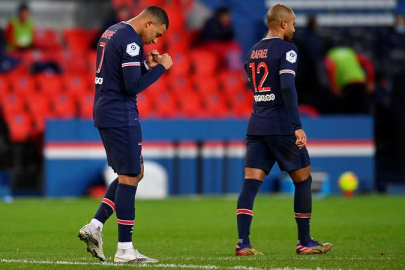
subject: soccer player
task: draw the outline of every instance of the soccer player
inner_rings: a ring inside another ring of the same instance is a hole
[[[137,16],[129,20],[118,23],[108,28],[102,35],[98,43],[97,60],[97,66],[95,82],[96,87],[94,105],[94,122],[100,133],[107,156],[108,163],[118,175],[117,179],[110,184],[99,208],[91,222],[82,227],[79,232],[79,238],[87,244],[87,251],[102,261],[105,261],[101,231],[105,222],[116,211],[118,227],[118,247],[113,261],[119,263],[157,262],[157,260],[144,256],[134,249],[132,242],[132,234],[135,216],[135,196],[138,184],[142,178],[144,169],[141,153],[142,145],[142,138],[137,105],[137,95],[157,80],[166,70],[170,69],[173,63],[171,57],[167,54],[161,55],[156,51],[151,51],[143,63],[143,44],[149,45],[155,43],[167,31],[169,24],[168,16],[162,8],[155,6],[150,6],[144,10]]]
[[[291,9],[281,4],[277,4],[268,11],[267,16],[268,32],[267,36],[254,45],[249,54],[245,67],[254,97],[254,106],[247,129],[245,171],[245,179],[237,204],[237,223],[239,238],[235,251],[235,255],[263,255],[251,246],[249,236],[253,213],[254,200],[264,178],[270,172],[276,160],[281,170],[288,172],[295,185],[294,206],[295,218],[298,229],[298,243],[296,247],[296,254],[318,254],[325,253],[331,249],[332,244],[322,244],[312,239],[310,235],[310,220],[312,211],[310,161],[306,146],[307,137],[302,127],[297,106],[297,95],[294,80],[297,67],[297,48],[291,43],[294,32],[295,14]]]

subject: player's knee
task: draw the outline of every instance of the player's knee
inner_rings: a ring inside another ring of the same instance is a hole
[[[307,167],[293,171],[289,172],[289,174],[292,179],[294,183],[297,183],[305,181],[309,179],[310,175],[310,166]]]
[[[138,180],[141,181],[142,180],[144,176],[144,172],[142,171],[138,176]]]
[[[245,170],[245,179],[252,179],[263,180],[266,174],[265,173],[263,170],[255,168],[250,168],[246,167]]]
[[[137,186],[139,181],[138,176],[139,175],[134,176],[130,175],[119,175],[119,183],[122,184],[134,186]]]

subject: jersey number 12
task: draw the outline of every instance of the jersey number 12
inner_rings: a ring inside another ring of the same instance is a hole
[[[265,91],[269,91],[272,89],[269,87],[263,87],[263,85],[268,75],[268,67],[266,63],[265,62],[261,62],[257,65],[257,69],[254,62],[250,63],[249,64],[249,68],[253,69],[252,70],[252,78],[254,89],[257,92]],[[261,69],[264,69],[264,71],[259,83],[259,85],[256,84],[256,73],[259,74],[261,74]]]

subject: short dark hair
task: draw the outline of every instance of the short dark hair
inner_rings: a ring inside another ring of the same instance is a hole
[[[27,10],[29,10],[28,4],[24,2],[22,3],[18,6],[18,14],[19,14],[24,11]]]
[[[145,11],[153,16],[157,19],[159,23],[167,25],[166,26],[166,31],[169,27],[169,19],[167,14],[165,10],[158,6],[150,6],[146,8]]]

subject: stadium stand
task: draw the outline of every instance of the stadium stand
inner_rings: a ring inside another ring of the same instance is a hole
[[[0,74],[0,86],[1,116],[7,124],[13,142],[33,143],[40,146],[47,119],[63,119],[70,118],[92,119],[92,107],[94,88],[94,75],[97,53],[91,49],[91,43],[97,30],[93,29],[81,28],[67,20],[63,19],[70,27],[65,29],[58,25],[54,28],[44,23],[35,29],[34,42],[34,49],[12,55],[22,60],[22,64],[7,74]],[[194,40],[198,35],[198,31],[186,29],[186,13],[193,1],[167,1],[161,0],[145,1],[112,0],[112,6],[128,5],[138,10],[148,5],[157,4],[167,9],[170,19],[169,31],[155,45],[144,48],[146,52],[156,49],[161,53],[168,52],[173,59],[176,66],[138,97],[138,107],[142,118],[248,118],[251,112],[252,97],[243,70],[230,70],[216,54],[203,46],[196,46]],[[318,34],[323,44],[322,53],[344,40],[346,44],[365,55],[373,65],[377,75],[388,70],[391,75],[386,75],[388,81],[402,88],[401,75],[404,71],[403,59],[397,55],[405,55],[404,50],[396,47],[395,54],[387,52],[387,45],[380,41],[391,33],[394,20],[394,9],[397,2],[393,0],[385,1],[323,1],[309,0],[307,1],[283,1],[297,12],[297,27],[305,27],[307,14],[316,14],[320,28]],[[316,117],[323,113],[334,113],[324,106],[327,100],[324,96],[330,96],[330,90],[322,80],[322,76],[318,76],[317,91],[311,94],[322,98],[321,102],[310,102],[300,105],[300,113],[312,117]],[[300,51],[304,42],[304,31],[298,31],[294,39]],[[300,77],[302,73],[297,71],[297,89],[305,89],[304,78]],[[68,11],[66,17],[73,13],[73,7],[69,4],[58,3]],[[269,6],[274,5],[277,1],[270,0],[264,2]],[[8,9],[0,9],[0,18]],[[43,64],[49,68],[33,68]],[[404,94],[395,92],[399,97]],[[325,66],[319,67],[325,71]],[[299,69],[306,69],[305,65]]]

